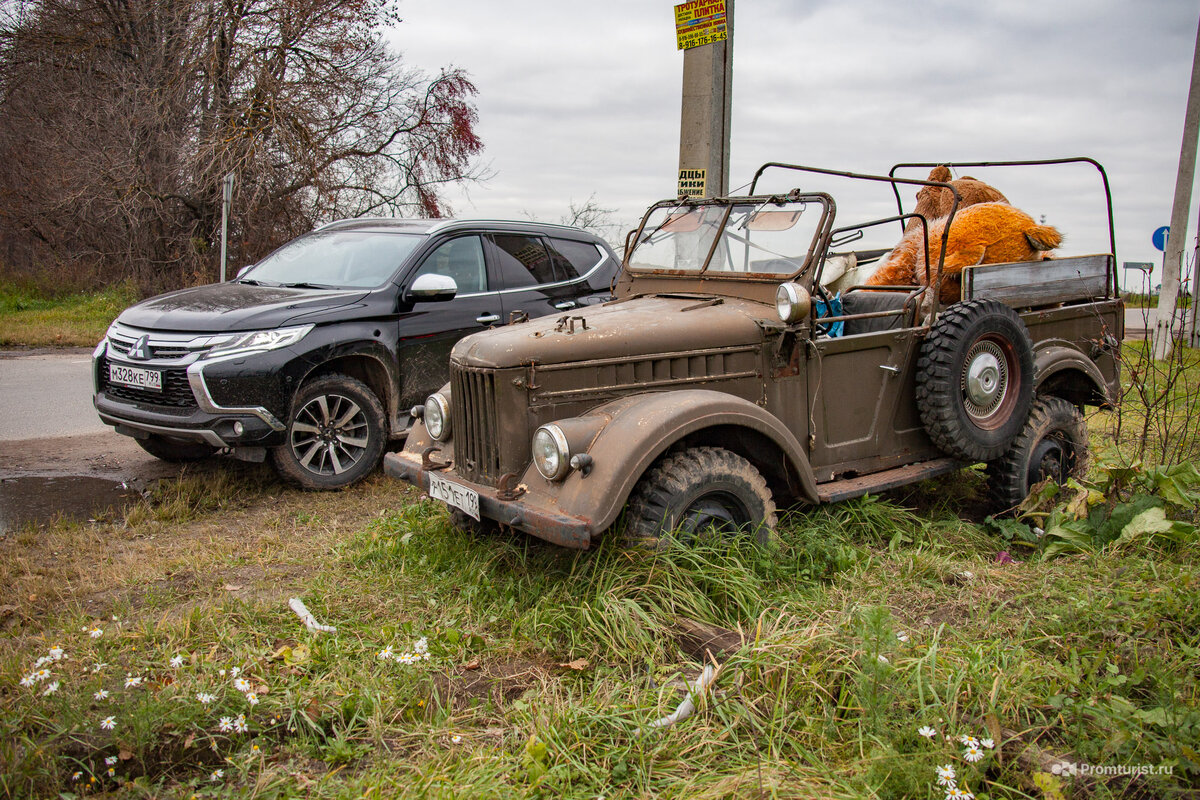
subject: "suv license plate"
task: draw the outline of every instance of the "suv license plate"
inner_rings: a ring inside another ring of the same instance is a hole
[[[479,496],[477,492],[430,473],[428,494],[432,497],[441,500],[449,505],[461,510],[476,520],[480,521]]]
[[[125,386],[162,392],[162,372],[155,370],[132,367],[119,364],[109,363],[109,382]]]

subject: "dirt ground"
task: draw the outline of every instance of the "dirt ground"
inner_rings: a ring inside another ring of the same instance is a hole
[[[24,476],[70,476],[107,478],[115,481],[142,482],[179,475],[180,466],[155,459],[140,448],[134,439],[109,431],[100,434],[6,441],[0,441],[0,462],[5,479]]]

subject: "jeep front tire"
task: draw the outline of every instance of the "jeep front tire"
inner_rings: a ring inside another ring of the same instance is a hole
[[[626,517],[626,538],[633,543],[654,545],[677,538],[685,544],[714,535],[722,536],[748,531],[759,544],[767,544],[777,523],[776,508],[770,491],[761,473],[744,458],[728,450],[712,447],[694,447],[668,455],[656,463],[639,482],[631,496]]]
[[[332,490],[350,486],[370,474],[378,465],[383,455],[387,431],[383,407],[376,395],[361,381],[344,375],[334,374],[320,377],[303,385],[295,397],[284,443],[272,449],[272,462],[281,477],[307,490]]]

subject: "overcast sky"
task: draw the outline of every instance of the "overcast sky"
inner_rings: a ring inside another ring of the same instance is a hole
[[[988,5],[950,0],[899,3],[892,0],[736,0],[730,187],[744,187],[762,162],[776,161],[879,174],[899,162],[977,161],[1091,156],[1107,169],[1114,201],[1118,261],[1154,261],[1158,283],[1162,254],[1151,245],[1153,229],[1169,223],[1200,4],[1193,0],[1006,0]],[[404,0],[393,42],[412,67],[462,67],[476,85],[488,181],[447,194],[456,216],[560,219],[572,204],[594,198],[624,230],[634,225],[647,205],[676,194],[683,52],[676,50],[672,0],[609,0],[582,4],[558,0]],[[1058,227],[1067,239],[1063,254],[1108,250],[1102,183],[1093,167],[968,170],[1002,190],[1014,204]],[[850,221],[859,196],[845,184],[818,185],[819,179],[789,175],[767,189],[829,189],[839,201],[839,225]],[[876,188],[864,211],[894,212]],[[1185,264],[1195,243],[1195,194]]]

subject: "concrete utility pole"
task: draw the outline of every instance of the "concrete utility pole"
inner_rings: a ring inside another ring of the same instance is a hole
[[[724,0],[726,39],[685,49],[684,58],[679,168],[680,190],[706,197],[722,196],[728,193],[731,106],[734,0]],[[708,3],[685,3],[684,6],[702,5],[698,13],[705,14]]]
[[[1189,92],[1185,115],[1183,136],[1179,160],[1170,226],[1171,234],[1168,238],[1162,283],[1152,336],[1153,357],[1158,360],[1167,358],[1171,353],[1173,345],[1172,329],[1179,294],[1182,259],[1187,239],[1187,224],[1195,166],[1198,136],[1200,132],[1200,25],[1198,25]],[[1191,291],[1195,302],[1195,286]]]
[[[225,176],[222,182],[222,224],[220,242],[220,282],[226,282],[227,248],[228,222],[232,198],[232,194],[235,176],[232,172]]]

